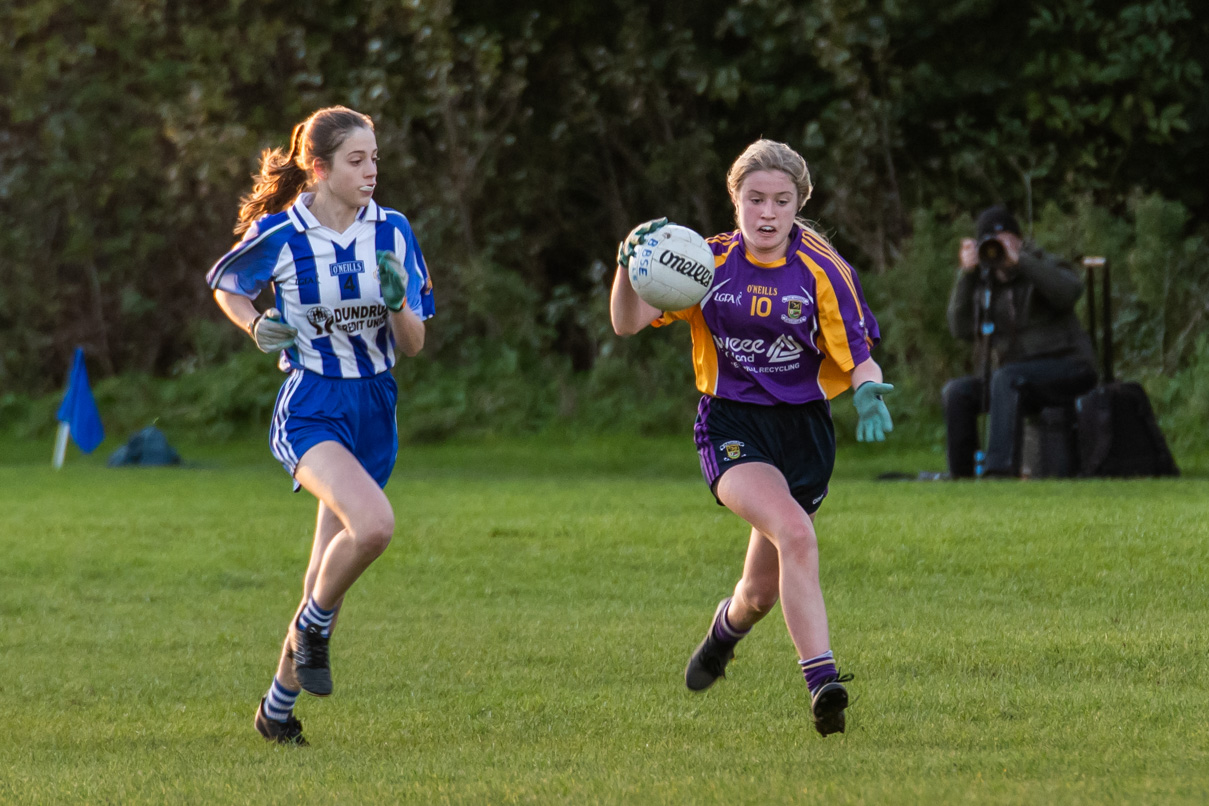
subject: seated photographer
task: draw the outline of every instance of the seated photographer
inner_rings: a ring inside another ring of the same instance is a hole
[[[1018,435],[1021,417],[1046,407],[1066,404],[1095,385],[1094,354],[1090,340],[1073,309],[1084,288],[1082,280],[1064,260],[1022,240],[1019,224],[1007,209],[997,205],[981,213],[976,224],[977,239],[963,239],[960,251],[960,267],[948,306],[948,324],[953,337],[975,342],[975,375],[949,381],[942,392],[947,435],[947,460],[952,478],[972,477],[975,473],[975,452],[979,449],[978,414],[989,413],[989,432],[984,474],[990,476],[1018,476]]]

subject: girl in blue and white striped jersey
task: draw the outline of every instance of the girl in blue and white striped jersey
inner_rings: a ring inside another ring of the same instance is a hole
[[[390,543],[395,517],[383,489],[394,466],[398,445],[395,412],[398,388],[390,372],[397,348],[412,357],[424,346],[425,320],[433,315],[432,284],[415,235],[404,215],[374,203],[378,155],[372,120],[343,106],[319,110],[294,129],[289,151],[265,150],[254,190],[243,199],[236,231],[244,238],[208,272],[207,279],[224,314],[251,336],[263,352],[280,352],[280,364],[289,373],[278,396],[270,432],[271,451],[294,479],[294,489],[305,488],[319,499],[317,526],[301,604],[291,622],[273,683],[256,712],[255,726],[266,740],[301,745],[301,725],[291,712],[301,689],[320,697],[332,693],[327,643],[345,592]],[[259,314],[251,301],[271,285],[275,306]]]

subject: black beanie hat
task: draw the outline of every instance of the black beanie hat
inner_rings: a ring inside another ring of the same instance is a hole
[[[976,227],[977,239],[980,241],[985,238],[1004,231],[1013,233],[1018,236],[1022,235],[1020,227],[1014,216],[1003,205],[996,205],[983,211],[978,218]]]

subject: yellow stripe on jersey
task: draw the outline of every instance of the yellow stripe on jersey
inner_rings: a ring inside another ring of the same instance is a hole
[[[665,312],[651,324],[659,328],[675,321],[687,321],[690,325],[693,361],[697,389],[712,396],[716,394],[718,379],[718,365],[717,350],[712,334],[706,322],[700,305],[695,305],[690,308],[672,312]]]
[[[738,231],[732,231],[730,232],[720,233],[709,237],[706,239],[707,243],[726,244],[732,242],[737,242]]]
[[[716,395],[718,379],[718,365],[717,350],[712,333],[705,321],[703,313],[699,304],[679,311],[664,312],[652,324],[659,327],[678,321],[687,321],[690,326],[694,369],[697,389],[705,394]],[[719,267],[724,263],[738,244],[735,232],[712,236],[706,242],[727,246],[721,255],[715,255],[715,267]]]
[[[820,388],[829,400],[834,398],[851,388],[851,378],[850,371],[844,372],[828,354],[820,363],[818,374],[818,383]]]
[[[798,255],[811,271],[816,283],[816,309],[820,325],[818,346],[824,356],[819,368],[818,382],[821,388],[830,400],[845,391],[851,386],[850,373],[855,366],[855,361],[851,353],[846,326],[839,305],[835,289],[826,271],[807,253],[799,251]]]
[[[814,248],[830,259],[833,265],[843,278],[851,293],[854,300],[858,300],[858,311],[860,297],[857,293],[855,284],[853,280],[851,267],[839,255],[822,237],[812,231],[803,228],[803,242]]]
[[[706,243],[713,244],[726,245],[725,251],[719,255],[715,255],[715,267],[721,266],[728,258],[738,244],[736,233],[726,233],[708,238]]]
[[[711,332],[706,322],[700,306],[696,306],[692,309],[688,320],[691,328],[693,360],[697,389],[712,396],[716,394],[718,381],[718,364],[717,349]]]
[[[807,242],[829,255],[832,259],[833,264],[843,277],[857,305],[857,309],[860,313],[862,326],[864,323],[864,312],[861,302],[862,296],[857,291],[853,276],[853,269],[822,237],[812,231],[803,230],[804,236],[809,236]],[[865,342],[870,349],[874,348],[874,339],[866,332]]]

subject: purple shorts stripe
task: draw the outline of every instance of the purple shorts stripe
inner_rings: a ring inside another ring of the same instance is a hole
[[[709,438],[708,423],[712,398],[707,395],[703,395],[699,404],[698,415],[694,427],[694,439],[698,449],[699,458],[702,470],[708,485],[712,486],[719,474],[714,448]]]

